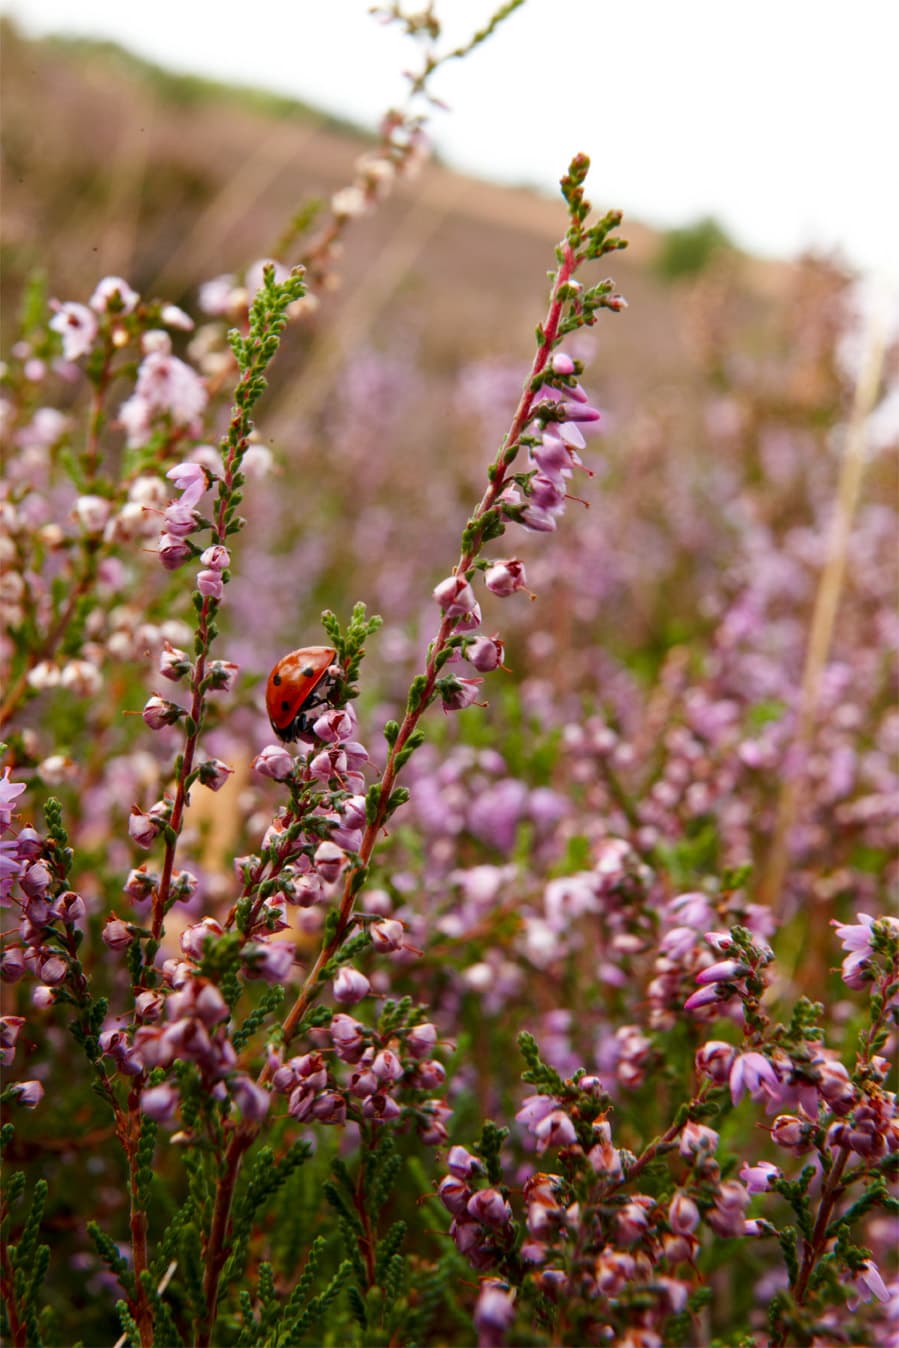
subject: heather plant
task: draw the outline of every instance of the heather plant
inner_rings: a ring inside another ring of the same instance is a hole
[[[783,345],[819,375],[813,400],[786,359],[762,381],[749,361],[727,363],[723,289],[692,291],[696,338],[709,358],[702,410],[719,461],[667,460],[663,411],[597,453],[585,437],[601,420],[583,387],[593,328],[626,303],[594,264],[623,245],[616,211],[596,218],[584,194],[588,160],[576,155],[560,185],[567,215],[529,370],[482,362],[464,372],[454,433],[466,419],[496,451],[451,533],[446,502],[465,498],[472,472],[447,460],[423,493],[424,465],[394,476],[377,443],[430,389],[406,352],[370,353],[324,421],[327,465],[298,456],[278,482],[264,438],[268,376],[336,279],[344,235],[420,157],[430,76],[486,39],[511,4],[465,47],[439,54],[436,15],[382,11],[427,45],[409,100],[330,206],[302,205],[267,261],[200,286],[201,328],[182,307],[140,296],[123,277],[104,277],[88,301],[54,300],[34,281],[4,376],[2,777],[0,781],[5,1188],[0,1215],[3,1331],[12,1344],[625,1343],[898,1343],[895,1250],[899,1125],[889,1079],[899,992],[899,921],[891,910],[897,749],[887,505],[843,511],[852,601],[808,673],[809,608],[840,470],[833,444],[850,391],[832,290],[791,311],[806,340]],[[270,739],[260,680],[290,645],[326,645],[325,680],[289,739]],[[319,632],[292,626],[343,565],[357,584],[368,566],[386,627],[337,580]],[[351,482],[336,541],[307,503],[336,459]],[[683,578],[698,616],[690,630],[652,618],[666,570]],[[561,582],[574,587],[574,621],[548,598]]]

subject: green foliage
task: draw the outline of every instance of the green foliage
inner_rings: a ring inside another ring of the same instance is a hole
[[[692,224],[666,231],[656,263],[658,274],[669,281],[697,275],[706,269],[721,255],[733,251],[733,244],[726,232],[713,217],[705,217]]]

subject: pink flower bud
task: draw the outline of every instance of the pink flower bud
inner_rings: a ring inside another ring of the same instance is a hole
[[[121,950],[127,948],[132,942],[134,938],[127,924],[113,915],[105,923],[102,933],[102,938],[105,944],[112,950]]]
[[[198,765],[198,779],[202,785],[215,792],[219,791],[225,784],[235,770],[218,759],[210,759]]]
[[[200,562],[206,567],[217,572],[225,571],[230,565],[230,554],[227,548],[219,544],[215,544],[206,549],[200,556]]]
[[[474,591],[464,576],[451,576],[440,583],[433,591],[433,597],[444,611],[445,615],[450,618],[461,616],[470,612],[473,608],[476,602]]]
[[[149,1088],[141,1092],[140,1101],[142,1112],[148,1117],[159,1123],[169,1123],[176,1117],[179,1100],[178,1090],[171,1083],[163,1083],[157,1086]]]
[[[314,863],[317,871],[325,883],[333,883],[338,879],[345,864],[346,860],[345,854],[341,848],[331,841],[325,840],[317,848],[314,855]]]
[[[293,755],[282,745],[271,744],[265,747],[253,761],[252,766],[253,770],[263,776],[279,781],[285,780],[293,770],[295,763]]]
[[[198,572],[196,579],[197,590],[204,596],[218,600],[222,598],[224,587],[220,572],[209,569],[205,569]]]
[[[142,716],[149,729],[156,730],[175,724],[185,713],[184,709],[174,703],[154,694],[147,702],[142,712]]]
[[[422,1058],[432,1051],[437,1041],[437,1029],[432,1023],[424,1023],[411,1028],[406,1037],[406,1046],[410,1054],[416,1058]],[[455,1150],[463,1151],[462,1147]]]
[[[170,572],[179,568],[192,554],[190,546],[181,539],[170,533],[165,532],[160,535],[157,547],[158,554],[163,567]]]
[[[561,351],[554,352],[551,362],[551,365],[554,372],[561,375],[566,376],[572,375],[575,371],[575,364],[572,358],[567,354]]]
[[[697,1050],[695,1057],[695,1066],[698,1073],[708,1078],[719,1086],[727,1083],[736,1053],[734,1046],[722,1041],[708,1041]]]
[[[515,558],[497,562],[489,567],[485,575],[485,585],[492,593],[505,598],[518,590],[527,590],[524,564],[519,560]]]
[[[353,1005],[365,998],[370,991],[370,982],[361,972],[343,965],[335,977],[332,987],[334,999],[339,1005]]]
[[[223,660],[213,660],[209,666],[208,673],[209,687],[211,691],[229,692],[233,689],[239,669],[238,665],[232,662]]]
[[[479,635],[466,644],[464,653],[467,660],[481,673],[492,672],[502,665],[504,654],[504,643],[497,637],[489,638],[485,635]]]
[[[487,1188],[475,1192],[467,1203],[467,1211],[471,1218],[495,1229],[500,1229],[508,1224],[512,1218],[511,1207],[496,1188]]]
[[[680,1235],[691,1234],[697,1229],[700,1219],[699,1209],[694,1201],[686,1194],[678,1192],[673,1197],[669,1205],[668,1216],[672,1231]]]
[[[403,938],[403,927],[401,921],[387,918],[370,925],[369,932],[374,948],[380,953],[390,953],[400,948]]]
[[[159,671],[164,677],[174,682],[178,681],[191,671],[192,663],[188,655],[183,651],[176,648],[169,642],[165,641],[164,648],[160,656]]]
[[[33,1109],[37,1107],[44,1095],[44,1087],[38,1080],[30,1080],[25,1082],[15,1083],[9,1087],[10,1091],[24,1108]]]
[[[472,679],[458,677],[454,675],[446,675],[437,681],[437,686],[440,692],[442,704],[444,711],[459,710],[465,709],[473,705],[485,706],[488,704],[477,701],[477,693],[479,685],[484,681],[480,678]]]
[[[471,1196],[471,1190],[462,1180],[454,1175],[448,1175],[443,1178],[438,1186],[437,1193],[441,1201],[450,1213],[454,1216],[462,1217],[466,1214],[468,1201]]]

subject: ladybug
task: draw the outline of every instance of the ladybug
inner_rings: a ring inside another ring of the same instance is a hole
[[[308,733],[320,707],[326,704],[335,682],[338,671],[329,676],[329,670],[336,655],[334,648],[316,646],[299,649],[288,654],[279,661],[269,676],[266,689],[266,708],[274,731],[282,740],[291,741]]]

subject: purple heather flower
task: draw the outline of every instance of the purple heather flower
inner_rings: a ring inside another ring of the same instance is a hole
[[[364,1026],[346,1014],[338,1013],[331,1018],[330,1034],[336,1054],[343,1062],[356,1063],[361,1059],[366,1047],[366,1031]]]
[[[460,1145],[455,1145],[450,1148],[447,1160],[447,1165],[452,1175],[462,1179],[468,1179],[477,1174],[483,1173],[484,1167],[482,1162],[465,1148]]]
[[[722,1086],[728,1082],[736,1054],[734,1046],[723,1041],[708,1041],[697,1050],[695,1057],[695,1065],[697,1072],[713,1081],[717,1085]]]
[[[163,698],[157,694],[153,694],[146,704],[142,712],[142,716],[149,729],[156,730],[175,724],[184,714],[184,709],[174,703]]]
[[[554,372],[563,376],[569,376],[575,373],[575,364],[572,358],[566,352],[558,351],[552,356],[551,365]]]
[[[169,1123],[176,1117],[179,1101],[179,1094],[175,1086],[169,1083],[163,1083],[157,1086],[149,1088],[141,1092],[140,1103],[143,1113],[158,1123]]]
[[[400,1079],[403,1074],[403,1066],[397,1055],[390,1049],[378,1052],[371,1064],[371,1070],[382,1083],[392,1084]]]
[[[554,1097],[540,1094],[526,1098],[515,1116],[517,1122],[522,1123],[532,1134],[536,1125],[558,1108],[558,1103]]]
[[[531,1130],[538,1142],[538,1152],[550,1147],[564,1147],[573,1144],[576,1140],[576,1134],[574,1126],[569,1116],[562,1109],[555,1109],[541,1119]]]
[[[774,1164],[764,1161],[760,1161],[752,1165],[744,1163],[739,1172],[740,1179],[751,1195],[766,1192],[769,1188],[772,1181],[781,1177],[782,1171]]]
[[[232,661],[214,660],[209,664],[207,677],[209,681],[209,687],[211,691],[224,692],[232,692],[240,667]]]
[[[371,986],[367,977],[358,970],[343,966],[337,973],[332,986],[333,995],[336,1002],[340,1005],[347,1006],[355,1004],[363,999],[369,994]]]
[[[112,950],[119,950],[127,948],[134,940],[133,935],[129,928],[128,924],[113,915],[107,919],[102,932],[102,938],[105,944]]]
[[[750,972],[750,967],[738,960],[730,959],[718,962],[701,970],[696,976],[696,982],[701,986],[712,984],[739,980],[743,978]]]
[[[293,755],[282,745],[271,744],[266,746],[252,762],[252,769],[262,776],[279,781],[285,780],[293,770],[295,763]]]
[[[854,1279],[854,1286],[862,1302],[867,1302],[874,1298],[887,1305],[893,1299],[891,1291],[887,1286],[874,1260],[868,1259],[864,1263]]]
[[[259,1123],[267,1116],[271,1100],[270,1093],[250,1079],[247,1075],[241,1073],[234,1076],[229,1083],[230,1093],[244,1120],[251,1123]]]
[[[471,1218],[493,1228],[500,1229],[508,1224],[512,1218],[512,1211],[510,1205],[496,1188],[485,1188],[474,1193],[467,1203],[467,1211]]]
[[[722,991],[721,985],[717,983],[702,987],[690,995],[684,1003],[684,1009],[690,1011],[697,1010],[714,1004],[718,1002],[729,1000],[729,994]]]
[[[689,1120],[680,1133],[679,1150],[681,1155],[686,1157],[698,1155],[702,1151],[714,1152],[717,1148],[719,1137],[718,1133],[709,1127]]]
[[[386,1123],[399,1116],[401,1112],[401,1107],[394,1098],[381,1090],[365,1098],[362,1105],[362,1113],[363,1117],[377,1123]]]
[[[0,1065],[9,1066],[13,1061],[15,1054],[15,1045],[21,1027],[26,1023],[23,1017],[11,1015],[0,1017]]]
[[[467,1207],[468,1201],[471,1196],[471,1189],[461,1179],[452,1174],[444,1177],[440,1182],[437,1189],[438,1196],[443,1204],[452,1215],[458,1217],[465,1217],[467,1213]]]
[[[779,1146],[799,1156],[813,1147],[813,1124],[794,1115],[783,1114],[774,1119],[771,1131],[772,1140]]]
[[[678,1192],[672,1197],[668,1211],[668,1217],[672,1230],[679,1235],[692,1235],[698,1227],[700,1219],[700,1213],[695,1201],[683,1192]]]
[[[437,1029],[432,1023],[422,1023],[409,1030],[406,1037],[406,1046],[409,1053],[416,1059],[421,1059],[432,1051],[437,1042]],[[454,1151],[463,1152],[464,1148],[459,1147],[451,1149],[450,1158]],[[449,1169],[453,1169],[452,1164]]]
[[[391,953],[399,949],[402,945],[404,931],[402,923],[396,919],[386,918],[370,925],[369,932],[373,947],[380,953]]]
[[[280,941],[260,941],[245,946],[243,954],[245,970],[249,978],[260,978],[271,985],[285,982],[290,977],[294,964],[294,948],[292,942]]]
[[[776,1094],[780,1087],[780,1078],[772,1063],[760,1053],[750,1052],[736,1055],[729,1077],[729,1086],[733,1103],[737,1103],[746,1092],[752,1100],[757,1100]]]
[[[312,1116],[326,1125],[343,1125],[346,1120],[347,1108],[346,1099],[336,1090],[325,1090],[314,1099],[312,1107]]]

